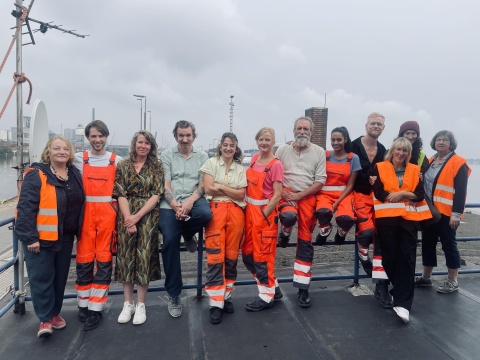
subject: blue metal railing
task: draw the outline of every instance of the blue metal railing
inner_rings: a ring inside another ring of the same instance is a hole
[[[198,241],[197,264],[197,277],[196,284],[184,285],[182,289],[197,289],[197,297],[202,298],[202,290],[206,285],[202,283],[203,273],[204,255],[203,234],[199,232]],[[312,276],[311,281],[331,280],[352,279],[356,285],[360,278],[368,278],[369,276],[359,274],[359,258],[355,241],[346,241],[344,245],[355,245],[353,274],[349,275],[321,276]],[[0,319],[10,308],[26,301],[31,301],[31,297],[19,292],[20,285],[18,271],[14,271],[14,281],[12,293],[12,298],[0,311]],[[0,266],[0,274],[13,265],[17,268],[19,267],[18,260],[18,242],[15,232],[13,232],[13,256],[8,262]],[[474,237],[462,237],[456,238],[458,242],[480,241],[480,236]],[[257,281],[253,280],[245,280],[237,281],[234,285],[255,285]],[[148,292],[165,291],[165,286],[153,286],[148,288]],[[460,270],[458,274],[467,274],[480,273],[480,269]],[[0,221],[0,227],[14,223],[14,218],[12,217]],[[281,283],[293,282],[293,277],[279,278],[276,280]],[[123,295],[123,290],[110,290],[108,295]],[[480,203],[473,203],[471,204],[466,204],[466,208],[480,208]],[[449,271],[435,271],[431,275],[446,275]],[[64,298],[76,298],[77,294],[65,294]],[[326,242],[326,246],[336,245],[332,242]],[[296,243],[290,243],[287,247],[295,247]],[[76,257],[73,253],[72,258]],[[180,251],[186,251],[184,248]],[[421,275],[420,272],[415,275]]]

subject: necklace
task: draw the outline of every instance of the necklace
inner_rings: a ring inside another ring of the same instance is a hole
[[[53,166],[54,165],[50,165],[52,171],[58,179],[62,180],[63,181],[68,181],[68,167],[65,168],[66,174],[65,178],[59,175],[57,171]]]

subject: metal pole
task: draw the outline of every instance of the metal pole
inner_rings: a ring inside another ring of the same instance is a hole
[[[20,183],[23,176],[23,112],[22,83],[18,82],[16,90],[17,110],[17,181]],[[25,298],[24,275],[24,258],[23,247],[19,245],[18,252],[18,291],[19,295],[18,303],[15,308],[16,312],[21,314],[25,314]],[[16,72],[21,75],[22,71],[22,35],[20,30],[20,34],[17,36],[16,43]],[[22,8],[22,0],[16,0],[16,4],[18,5],[17,10]],[[17,18],[17,26],[21,26],[20,18]]]
[[[144,116],[144,130],[146,130],[147,129],[146,122],[147,102],[147,96],[144,96],[145,100]]]
[[[136,99],[141,101],[140,121],[140,130],[142,130],[142,115],[143,111],[142,107],[143,103],[143,99],[142,98],[138,98]]]
[[[150,116],[149,119],[149,130],[151,133],[151,111],[148,111]]]

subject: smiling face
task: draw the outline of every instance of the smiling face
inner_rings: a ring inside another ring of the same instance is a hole
[[[393,164],[398,166],[403,164],[405,166],[406,162],[408,155],[408,150],[404,147],[400,145],[397,145],[394,149],[392,153],[392,160]]]
[[[334,151],[338,152],[342,152],[344,149],[345,144],[347,141],[341,132],[333,132],[331,135],[331,145]]]
[[[256,141],[259,150],[263,153],[267,154],[271,152],[272,152],[274,144],[273,135],[270,131],[265,131],[260,135]]]
[[[186,127],[188,128],[178,128],[177,130],[176,139],[178,143],[179,149],[179,150],[188,151],[192,148],[192,143],[193,145],[194,139],[193,132],[191,127]]]
[[[368,120],[365,126],[367,135],[368,135],[373,138],[377,139],[382,133],[384,129],[385,125],[384,126],[385,120],[381,117],[375,117],[368,119]]]
[[[135,150],[137,159],[140,158],[146,158],[150,152],[151,150],[151,144],[143,135],[139,135],[137,138],[135,146]]]
[[[448,136],[444,135],[439,135],[435,140],[435,149],[439,154],[440,155],[446,155],[451,151],[450,148],[450,140]]]
[[[233,159],[237,148],[236,143],[231,139],[227,137],[226,137],[222,143],[220,148],[221,154],[222,159],[225,161]]]
[[[92,127],[87,138],[92,148],[92,153],[96,155],[101,155],[105,153],[105,148],[108,137],[102,134],[99,130],[94,127]]]
[[[300,147],[306,147],[310,141],[311,137],[311,125],[309,121],[305,120],[301,119],[303,120],[298,120],[294,129],[294,131],[295,143]]]
[[[403,137],[406,138],[413,146],[413,144],[416,140],[418,137],[418,133],[414,130],[408,130],[404,132]]]
[[[60,139],[55,139],[50,146],[50,162],[55,165],[65,164],[69,161],[71,154],[70,149],[66,142]]]

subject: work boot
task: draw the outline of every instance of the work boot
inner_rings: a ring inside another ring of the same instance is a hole
[[[282,299],[283,298],[283,294],[279,286],[276,286],[275,288],[275,292],[273,300],[276,301],[278,301]]]
[[[262,311],[262,310],[271,308],[274,304],[273,300],[269,303],[266,302],[259,298],[257,298],[257,299],[253,301],[246,304],[245,307],[247,311],[254,312]]]
[[[393,308],[393,299],[388,290],[388,284],[377,283],[376,285],[375,292],[375,296],[378,301],[383,308]]]
[[[338,232],[335,234],[334,241],[336,245],[343,245],[345,241],[346,236],[341,236]]]
[[[78,314],[78,318],[80,322],[85,322],[87,319],[89,315],[89,311],[87,307],[78,307],[79,311]]]
[[[89,315],[84,324],[84,329],[85,331],[89,331],[94,329],[97,328],[102,320],[103,316],[101,312],[100,311],[96,311],[90,310]]]
[[[311,306],[311,301],[308,290],[303,289],[299,289],[298,294],[297,292],[298,298],[299,306],[303,308],[307,308]]]
[[[321,246],[325,244],[327,239],[330,234],[332,230],[332,226],[329,222],[329,224],[319,226],[319,232],[316,238],[316,243]]]
[[[370,258],[367,258],[367,260],[364,260],[360,259],[360,262],[365,272],[368,276],[368,277],[372,277],[372,272],[373,266],[372,262]]]
[[[286,248],[288,246],[289,240],[289,235],[286,235],[282,233],[284,232],[280,232],[278,239],[278,245],[283,248]]]
[[[213,324],[220,324],[222,320],[222,309],[218,307],[214,307],[212,306],[209,311],[210,313],[210,323]]]
[[[234,305],[230,298],[229,300],[224,300],[224,305],[223,312],[227,314],[231,314],[234,313]]]

